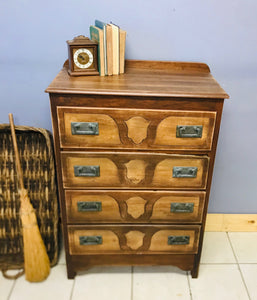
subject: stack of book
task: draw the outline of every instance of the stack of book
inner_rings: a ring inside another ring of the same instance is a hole
[[[120,27],[112,23],[108,24],[98,20],[95,20],[95,25],[90,25],[90,39],[94,41],[98,42],[98,60],[99,70],[100,76],[112,75],[116,75],[124,73],[125,55],[126,31],[121,29]]]

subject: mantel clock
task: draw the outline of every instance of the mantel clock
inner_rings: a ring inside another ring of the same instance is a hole
[[[69,67],[68,71],[71,76],[92,75],[99,75],[98,67],[97,52],[98,44],[92,41],[87,37],[81,35],[76,37],[72,40],[67,40],[68,48]]]

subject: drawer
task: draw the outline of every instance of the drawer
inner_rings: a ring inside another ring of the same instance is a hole
[[[200,223],[202,219],[205,197],[205,192],[181,192],[159,191],[117,191],[113,190],[95,191],[71,190],[65,191],[66,214],[68,223],[130,223],[134,222],[139,223],[168,223],[183,222]]]
[[[188,226],[167,226],[163,225],[153,226],[140,226],[142,225],[135,226],[93,225],[88,226],[68,226],[69,250],[70,254],[83,255],[97,254],[106,255],[104,254],[139,253],[141,254],[146,253],[150,254],[159,253],[167,254],[174,253],[197,253],[198,248],[200,227],[196,225]]]
[[[61,148],[109,148],[132,149],[145,149],[154,150],[158,149],[181,150],[211,150],[216,116],[216,112],[206,111],[184,111],[128,109],[117,109],[65,107],[57,107],[60,142]]]
[[[74,152],[62,152],[61,154],[63,183],[65,188],[91,188],[96,187],[101,188],[105,187],[116,188],[142,188],[197,189],[204,189],[206,185],[209,161],[208,156],[180,155],[167,154],[137,153],[112,153]]]

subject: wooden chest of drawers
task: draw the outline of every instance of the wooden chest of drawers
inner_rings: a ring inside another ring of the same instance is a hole
[[[187,63],[140,61],[126,61],[126,74],[104,77],[95,76],[81,77],[69,77],[66,65],[46,90],[50,95],[61,213],[65,246],[68,278],[74,278],[77,271],[96,265],[174,265],[184,270],[190,270],[193,277],[197,277],[201,251],[213,169],[223,103],[228,96],[211,75],[207,65],[200,63]]]

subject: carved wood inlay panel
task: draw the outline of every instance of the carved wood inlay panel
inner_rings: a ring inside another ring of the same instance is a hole
[[[119,135],[119,130],[117,125],[114,119],[108,115],[101,113],[87,113],[90,111],[81,108],[77,109],[73,109],[64,107],[60,107],[57,109],[59,118],[60,138],[62,146],[69,146],[74,144],[79,145],[118,145],[121,143]],[[92,122],[97,124],[99,129],[98,134],[88,134],[82,130],[78,129],[77,133],[72,132],[71,124],[76,124],[77,127],[83,126],[83,122]]]
[[[145,206],[147,202],[146,200],[140,197],[133,197],[126,200],[127,206],[127,210],[128,214],[132,216],[135,219],[139,218],[140,216],[144,214],[145,210]]]
[[[85,226],[81,227],[69,226],[68,230],[69,234],[70,249],[70,253],[77,254],[87,254],[89,255],[94,252],[105,254],[108,252],[110,253],[138,251],[143,252],[167,252],[172,253],[176,252],[185,253],[187,252],[196,253],[198,247],[200,226],[139,226],[127,226],[125,229],[120,226],[105,225],[103,226]],[[170,242],[168,241],[173,238],[178,239],[178,242]]]
[[[115,152],[109,153],[97,153],[85,152],[81,153],[65,151],[61,153],[63,172],[63,182],[65,187],[79,187],[83,188],[88,187],[109,187],[148,188],[154,187],[173,188],[205,188],[207,176],[209,160],[208,156],[177,155],[142,153],[138,154],[132,153],[119,153]],[[191,169],[196,169],[195,176],[178,176],[174,175],[174,168]],[[91,172],[91,168],[96,169]]]
[[[103,251],[119,251],[120,249],[120,245],[118,236],[112,231],[111,230],[91,229],[84,229],[78,230],[71,228],[69,231],[70,253],[74,254],[78,254],[91,253],[95,251],[99,252]],[[91,243],[85,244],[81,244],[80,239],[81,241],[81,237],[101,237],[102,241],[98,244]]]
[[[213,137],[214,128],[216,116],[216,112],[201,112],[183,111],[181,112],[177,111],[173,111],[170,115],[163,119],[158,125],[156,129],[156,138],[153,144],[160,145],[169,145],[177,148],[181,147],[187,149],[189,148],[210,149]],[[179,135],[178,128],[178,127],[182,126],[194,127],[202,127],[202,132],[199,136],[192,134],[192,136],[188,135],[182,136]]]
[[[91,147],[96,148],[101,146],[106,147],[130,148],[155,149],[182,149],[186,150],[193,149],[211,149],[216,119],[216,112],[208,111],[150,110],[152,111],[132,109],[114,109],[100,108],[102,109],[75,107],[57,107],[60,142],[62,147],[73,147],[77,148],[86,147]],[[190,127],[194,134],[194,127],[201,127],[202,131],[200,136],[192,135],[178,136],[178,127],[182,126]],[[91,134],[85,131],[85,123],[92,123],[97,125],[97,133]],[[74,132],[72,126],[76,126],[76,132]]]
[[[140,231],[129,231],[129,232],[125,234],[127,242],[125,243],[131,248],[129,249],[135,250],[139,249],[143,244],[143,241],[145,234]]]
[[[128,128],[128,137],[136,144],[140,144],[147,136],[147,130],[150,122],[142,117],[140,117],[136,116],[138,117],[133,117],[126,121],[125,122]]]
[[[201,222],[205,199],[205,192],[198,192],[152,191],[129,191],[125,190],[121,191],[109,190],[93,190],[89,191],[81,190],[65,190],[66,204],[66,210],[67,218],[70,223],[92,223],[96,222],[107,223],[119,223],[124,222],[129,223],[138,222],[142,223],[149,222],[159,222],[163,223],[179,221],[194,222]],[[101,209],[97,210],[92,210],[79,209],[79,206],[90,202],[97,202],[101,204]],[[188,204],[193,205],[192,211],[182,211],[178,209],[175,211],[171,211],[171,204]]]
[[[128,180],[135,184],[137,184],[141,182],[145,177],[145,169],[147,165],[147,164],[145,161],[136,159],[137,160],[132,160],[128,163],[125,164],[127,171],[127,172],[126,176]]]
[[[151,240],[151,244],[149,248],[149,251],[163,251],[180,252],[184,251],[189,252],[196,252],[198,248],[198,241],[199,237],[198,230],[176,230],[168,229],[170,230],[165,229],[167,230],[160,230],[153,235]],[[169,245],[168,242],[168,237],[170,236],[189,236],[189,243],[187,244],[181,244]]]
[[[120,221],[121,217],[119,205],[115,199],[108,194],[86,193],[83,191],[74,191],[68,190],[70,191],[65,191],[67,212],[67,218],[69,222],[87,221],[88,222],[99,221],[103,220],[111,222],[112,221]],[[92,209],[81,209],[78,207],[92,203],[100,203],[100,209],[96,210]]]

